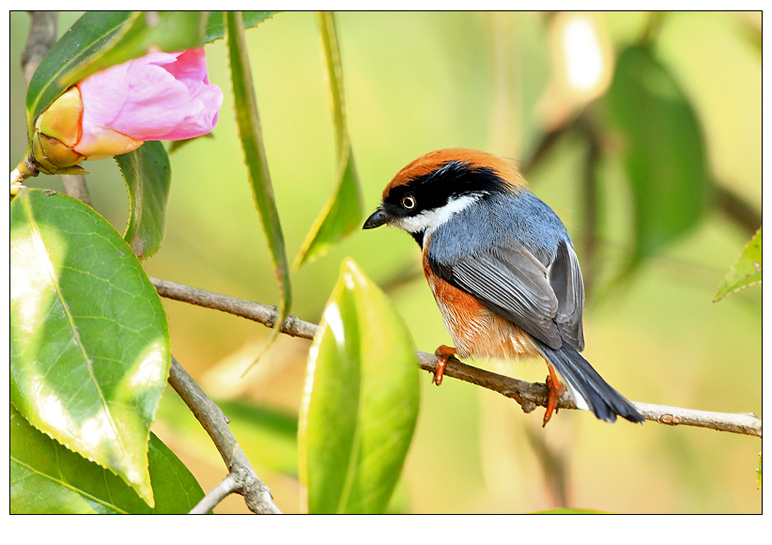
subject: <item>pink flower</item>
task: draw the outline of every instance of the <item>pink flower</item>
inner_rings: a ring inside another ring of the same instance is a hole
[[[140,141],[157,140],[182,140],[206,134],[215,127],[223,98],[222,92],[218,86],[209,83],[204,48],[176,53],[153,53],[110,68],[91,76],[78,84],[83,102],[82,133],[80,141],[73,149],[87,156],[92,155],[105,131],[114,131]]]
[[[152,53],[94,74],[66,91],[38,118],[33,143],[34,158],[44,171],[52,172],[75,165],[85,159],[96,159],[130,152],[148,140],[181,140],[203,135],[211,131],[216,125],[224,94],[217,85],[209,83],[204,48],[172,53]]]

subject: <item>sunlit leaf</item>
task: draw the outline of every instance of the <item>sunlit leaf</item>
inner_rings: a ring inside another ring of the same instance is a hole
[[[11,401],[33,426],[56,439],[61,444],[121,476],[152,507],[153,499],[147,467],[147,444],[150,428],[167,376],[170,363],[168,328],[161,301],[130,248],[110,224],[85,204],[69,197],[37,190],[24,190],[11,202],[11,262],[10,365]]]
[[[209,14],[204,39],[205,44],[225,37],[225,25],[222,11],[216,11]],[[270,18],[278,12],[275,11],[242,11],[244,29],[248,29],[256,26],[260,23]]]
[[[203,42],[206,19],[206,12],[183,11],[171,12],[99,12],[86,12],[54,46],[43,60],[32,78],[28,89],[26,102],[28,131],[31,136],[35,119],[48,105],[70,86],[103,69],[144,55],[154,50],[169,51],[179,51],[200,46]]]
[[[717,292],[713,300],[717,301],[731,293],[762,281],[762,230],[760,227],[758,230],[747,244],[724,279]]]
[[[695,111],[681,88],[666,66],[660,63],[649,48],[636,46],[625,49],[618,59],[612,84],[606,97],[611,119],[623,138],[622,147],[624,165],[632,190],[634,213],[635,237],[631,268],[645,258],[662,251],[664,247],[693,228],[701,218],[708,202],[710,187],[705,143]]]
[[[762,479],[763,481],[762,472],[762,457],[760,454],[759,459],[759,461],[757,470],[757,474],[756,485],[758,489],[760,489],[762,485]]]
[[[158,251],[163,239],[167,199],[170,185],[171,173],[168,156],[163,144],[158,141],[149,141],[132,152],[115,157],[126,182],[130,200],[130,210],[129,221],[124,238],[137,256],[141,259],[149,257]]]
[[[237,123],[250,182],[274,266],[281,298],[276,325],[267,343],[269,347],[277,336],[281,325],[288,314],[291,303],[291,289],[288,260],[286,254],[284,239],[274,195],[264,147],[259,117],[253,85],[246,40],[240,12],[225,12],[228,51],[229,55]]]
[[[329,12],[319,12],[318,18],[329,83],[338,156],[338,179],[336,192],[327,203],[308,234],[295,261],[296,267],[323,255],[350,233],[361,226],[363,205],[361,192],[349,135],[347,125],[341,60],[334,15]]]
[[[351,259],[343,262],[341,274],[328,303],[310,351],[299,425],[300,480],[307,486],[308,509],[309,513],[379,513],[385,510],[399,476],[412,436],[418,412],[419,398],[418,369],[408,333],[386,297],[362,272]]]
[[[107,514],[133,513],[138,514],[167,514],[188,512],[203,498],[204,493],[194,476],[164,443],[151,432],[148,451],[149,469],[156,505],[152,509],[122,480],[109,471],[71,451],[30,425],[12,405],[10,412],[10,512],[16,514],[84,514],[88,513]]]

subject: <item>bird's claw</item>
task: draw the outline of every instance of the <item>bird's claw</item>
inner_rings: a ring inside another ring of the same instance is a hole
[[[551,365],[548,364],[549,374],[546,378],[546,384],[549,390],[549,394],[548,401],[543,421],[543,428],[550,420],[553,412],[557,413],[558,409],[557,406],[560,396],[566,391],[566,387],[559,381],[555,372]]]
[[[439,386],[442,382],[446,365],[449,358],[457,354],[456,350],[454,348],[442,345],[434,352],[438,359],[435,373],[433,377],[433,383]]]

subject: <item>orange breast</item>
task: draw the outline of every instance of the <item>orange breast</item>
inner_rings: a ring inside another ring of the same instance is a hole
[[[457,353],[462,357],[505,358],[514,358],[522,356],[539,356],[528,334],[511,322],[488,309],[473,296],[460,290],[440,278],[431,271],[424,250],[424,273],[443,317],[444,323],[454,342]]]

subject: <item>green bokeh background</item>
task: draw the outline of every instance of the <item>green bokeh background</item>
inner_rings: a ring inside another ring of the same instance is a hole
[[[622,423],[607,425],[579,411],[563,411],[541,430],[541,411],[526,416],[515,403],[494,393],[449,379],[437,389],[422,372],[422,402],[418,425],[392,511],[420,513],[471,512],[530,512],[565,506],[615,512],[678,513],[759,513],[762,495],[755,485],[760,439],[706,430]],[[382,188],[403,165],[429,150],[451,146],[475,147],[524,161],[540,134],[536,107],[550,77],[545,16],[535,13],[338,13],[338,22],[351,138],[368,211],[377,205]],[[750,235],[713,210],[695,230],[645,265],[626,288],[589,302],[585,314],[586,356],[608,381],[632,400],[723,412],[761,412],[761,290],[757,285],[713,304],[712,295]],[[234,119],[225,46],[220,41],[206,46],[211,80],[222,87],[226,97],[213,138],[194,142],[171,154],[172,181],[164,246],[144,266],[154,276],[264,303],[276,304],[276,282],[250,191]],[[166,300],[174,354],[211,396],[232,404],[233,429],[282,511],[303,511],[291,432],[301,395],[308,341],[282,337],[247,378],[238,378],[268,338],[267,328],[235,317]],[[315,13],[281,13],[247,33],[266,149],[289,256],[291,261],[335,185],[334,135]],[[759,49],[743,37],[747,26],[759,28],[761,15],[712,13],[668,13],[663,22],[655,49],[691,99],[705,131],[712,174],[758,209],[761,205],[761,66]],[[417,349],[429,352],[451,342],[420,272],[420,255],[411,237],[391,229],[355,233],[326,257],[293,272],[294,315],[317,322],[345,257],[352,256],[370,278],[384,286],[412,333]],[[565,138],[528,180],[534,192],[557,211],[574,237],[582,236],[579,191],[582,160],[581,141]],[[226,473],[216,451],[171,390],[166,391],[154,432],[190,467],[206,491]],[[601,257],[612,264],[624,259],[631,224],[629,194],[618,161],[601,165],[600,180],[603,202]],[[129,200],[118,169],[112,159],[85,163],[95,208],[123,233]],[[28,14],[11,13],[11,158],[15,163],[24,154],[24,86],[18,61],[30,26]],[[645,13],[599,13],[615,45],[633,42],[648,21]],[[482,366],[528,380],[544,380],[545,368],[541,360],[502,364],[479,362]],[[230,497],[215,512],[247,512],[240,497]],[[61,189],[57,176],[40,176],[27,185]],[[508,91],[502,91],[498,58],[506,50]],[[60,14],[60,35],[80,16],[73,12]]]

